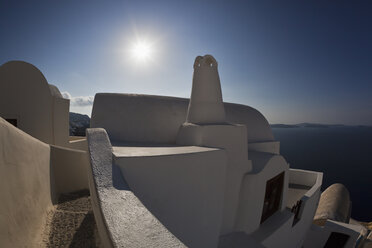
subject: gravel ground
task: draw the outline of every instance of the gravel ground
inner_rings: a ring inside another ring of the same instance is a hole
[[[56,208],[48,213],[47,223],[43,233],[42,246],[47,247],[99,247],[99,242],[97,229],[92,210],[90,200],[89,191],[82,191],[73,193],[61,195]]]

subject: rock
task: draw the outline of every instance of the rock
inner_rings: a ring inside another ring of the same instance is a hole
[[[88,115],[84,115],[76,113],[70,112],[69,115],[69,126],[70,124],[69,130],[70,136],[85,136],[85,130],[90,127],[90,119]]]

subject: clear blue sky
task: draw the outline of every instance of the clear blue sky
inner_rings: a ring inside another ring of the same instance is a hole
[[[80,97],[81,102],[98,92],[140,93],[189,97],[191,90],[192,67],[196,55],[212,54],[218,61],[224,100],[250,105],[262,112],[271,123],[289,123],[310,122],[372,125],[372,1],[192,1],[87,1],[35,1],[0,1],[0,64],[13,60],[22,60],[32,63],[42,71],[49,83],[54,84],[63,92],[67,92],[73,97]],[[137,38],[152,42],[154,49],[153,60],[140,64],[129,57],[127,50]],[[70,108],[74,111],[89,112],[90,106],[79,107],[77,102]]]

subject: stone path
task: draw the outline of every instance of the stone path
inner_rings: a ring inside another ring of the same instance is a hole
[[[42,246],[47,247],[99,247],[99,241],[98,234],[90,201],[89,191],[81,191],[73,193],[61,195],[55,209],[48,213],[47,222],[43,235],[42,242]]]

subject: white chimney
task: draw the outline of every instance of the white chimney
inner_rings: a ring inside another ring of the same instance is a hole
[[[214,57],[210,55],[196,57],[194,64],[193,83],[191,96],[189,104],[186,122],[193,123],[202,124],[225,123],[225,112],[222,97],[220,81],[217,67],[218,65]]]

